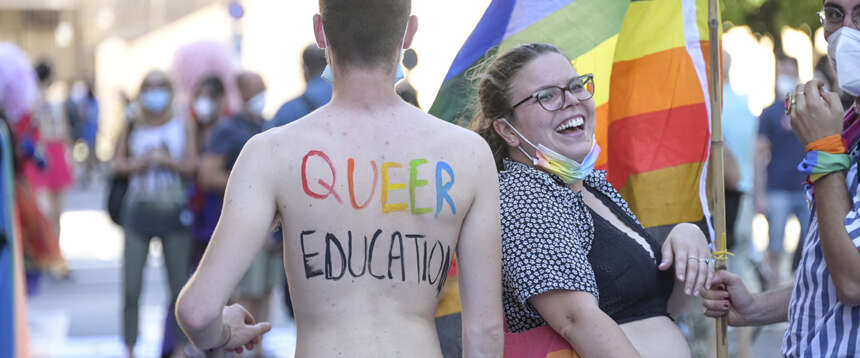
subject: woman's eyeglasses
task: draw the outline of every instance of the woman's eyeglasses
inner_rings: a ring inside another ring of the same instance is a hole
[[[565,91],[568,91],[575,96],[578,100],[583,101],[590,99],[594,93],[594,87],[593,74],[587,74],[573,78],[566,87],[552,86],[547,86],[536,91],[531,95],[512,106],[511,111],[530,100],[535,99],[540,106],[545,110],[551,112],[559,110],[564,107],[566,99]]]

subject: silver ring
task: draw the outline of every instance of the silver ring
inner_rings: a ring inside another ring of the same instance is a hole
[[[688,261],[691,260],[701,261],[700,260],[700,258],[693,256],[688,256]]]

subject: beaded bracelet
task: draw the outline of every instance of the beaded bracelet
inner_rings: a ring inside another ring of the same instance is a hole
[[[809,176],[809,182],[814,183],[819,179],[829,173],[846,170],[850,167],[851,163],[850,155],[844,154],[836,154],[823,151],[814,150],[807,153],[805,158],[797,165],[798,171]]]

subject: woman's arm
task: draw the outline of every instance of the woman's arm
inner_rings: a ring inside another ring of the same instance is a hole
[[[147,157],[141,158],[128,158],[128,143],[131,127],[131,122],[126,120],[124,125],[120,132],[115,149],[114,161],[112,166],[114,173],[124,175],[131,175],[139,172],[150,166],[149,160]]]
[[[159,164],[166,166],[177,172],[184,177],[189,178],[193,177],[197,169],[197,139],[196,130],[193,124],[190,120],[183,120],[185,127],[185,139],[186,137],[184,152],[183,156],[181,160],[176,160],[167,155],[159,158]]]
[[[599,308],[596,297],[590,293],[579,291],[573,291],[553,290],[530,298],[529,301],[552,328],[557,333],[565,339],[576,351],[582,358],[599,357],[641,357],[617,324]]]

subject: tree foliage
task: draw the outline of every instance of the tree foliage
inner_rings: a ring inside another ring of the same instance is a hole
[[[748,25],[754,33],[763,36],[769,36],[773,38],[777,49],[781,48],[781,30],[784,26],[788,26],[806,31],[811,35],[817,28],[821,26],[816,13],[823,8],[822,2],[817,0],[719,0],[723,20],[735,25]]]

